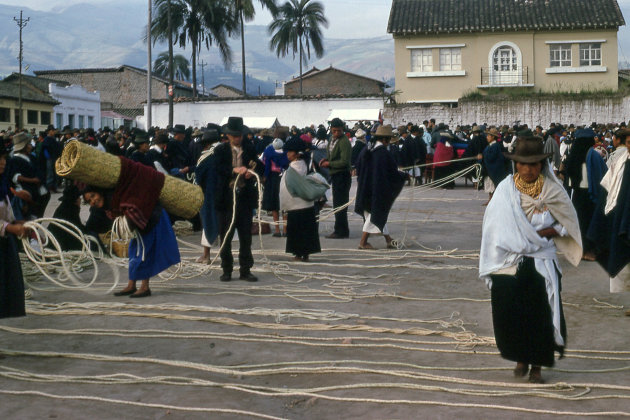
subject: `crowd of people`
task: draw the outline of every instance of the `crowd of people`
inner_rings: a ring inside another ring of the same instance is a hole
[[[303,263],[321,250],[317,216],[326,205],[334,210],[334,228],[328,239],[349,238],[348,212],[353,175],[357,184],[354,211],[364,219],[358,249],[375,249],[368,240],[371,235],[383,235],[387,248],[396,248],[386,223],[392,206],[406,184],[411,188],[429,182],[447,190],[455,187],[453,173],[479,163],[482,176],[472,178],[474,187],[489,194],[484,220],[479,272],[490,288],[497,346],[505,358],[516,361],[515,376],[529,375],[532,382],[542,382],[540,367],[553,365],[554,351],[564,352],[566,329],[560,296],[562,274],[555,251],[559,248],[573,265],[581,260],[598,261],[609,275],[611,293],[626,290],[630,281],[630,199],[629,130],[624,124],[580,126],[552,124],[547,128],[517,124],[494,127],[483,124],[451,128],[432,119],[395,128],[381,123],[360,122],[351,127],[337,117],[325,125],[301,128],[280,126],[255,132],[244,125],[241,117],[231,117],[223,127],[212,123],[200,129],[177,124],[169,130],[109,129],[85,130],[49,128],[35,137],[26,132],[1,132],[4,140],[0,145],[0,317],[23,315],[23,290],[16,238],[30,235],[23,222],[42,217],[53,193],[64,188],[54,217],[70,221],[87,234],[100,234],[112,229],[114,216],[122,216],[137,235],[129,246],[129,283],[116,296],[150,297],[149,278],[181,260],[171,224],[178,219],[161,208],[157,198],[166,174],[200,185],[205,198],[200,214],[191,220],[194,231],[201,231],[204,252],[197,262],[209,262],[211,248],[218,240],[223,282],[231,281],[234,268],[231,244],[235,231],[239,238],[238,262],[239,279],[255,283],[252,235],[258,227],[252,223],[261,199],[263,211],[271,213],[274,237],[286,237],[286,252]],[[115,190],[105,190],[58,178],[54,167],[66,144],[73,139],[122,158],[121,178]],[[79,217],[81,198],[92,208],[84,225]],[[82,246],[73,238],[58,233],[65,249]]]

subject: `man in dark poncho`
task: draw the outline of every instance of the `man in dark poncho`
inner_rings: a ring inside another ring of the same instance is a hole
[[[604,192],[601,197],[587,233],[587,238],[597,244],[596,251],[597,260],[610,276],[610,293],[617,293],[629,290],[630,283],[630,147],[626,141],[627,148],[617,155],[601,182]],[[630,317],[630,310],[625,314]]]
[[[387,218],[395,200],[402,189],[408,175],[398,170],[396,162],[388,151],[387,146],[394,135],[391,125],[379,127],[373,137],[375,142],[372,149],[365,148],[359,157],[356,164],[358,183],[355,207],[355,212],[364,217],[365,221],[360,242],[359,249],[374,249],[368,241],[370,234],[383,234],[386,240],[388,248],[395,248],[393,241],[386,226]]]
[[[195,175],[197,184],[201,187],[204,193],[204,202],[200,212],[201,220],[203,228],[201,241],[204,251],[198,262],[208,262],[210,255],[210,246],[216,239],[219,233],[218,220],[217,213],[215,209],[215,198],[219,173],[229,171],[229,168],[218,169],[217,156],[214,152],[215,146],[219,144],[220,136],[216,129],[208,129],[204,133],[199,141],[199,143],[203,149],[199,159],[196,163]]]

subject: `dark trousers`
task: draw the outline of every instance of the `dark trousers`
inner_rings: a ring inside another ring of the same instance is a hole
[[[339,172],[331,175],[331,180],[333,200],[333,207],[336,208],[345,205],[349,202],[349,196],[351,185],[351,176],[350,172]],[[347,212],[347,208],[345,208],[335,214],[335,218],[334,233],[342,237],[349,237],[349,229]]]
[[[219,232],[222,244],[225,243],[220,254],[221,260],[221,266],[224,273],[231,273],[233,270],[233,264],[234,260],[232,255],[231,242],[233,238],[235,229],[238,233],[239,241],[239,259],[240,273],[243,275],[249,273],[254,262],[251,249],[252,239],[251,229],[252,225],[253,209],[250,208],[237,202],[234,225],[228,233],[232,216],[232,209],[222,212],[218,212],[219,228]]]

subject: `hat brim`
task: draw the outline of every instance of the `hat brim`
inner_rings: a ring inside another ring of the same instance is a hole
[[[225,134],[236,136],[241,135],[241,136],[243,135],[243,131],[241,129],[241,131],[229,129],[227,125],[224,125],[221,130],[222,133]]]
[[[552,156],[553,153],[544,154],[527,156],[522,156],[511,153],[503,152],[505,157],[516,162],[523,163],[535,163],[540,162]]]

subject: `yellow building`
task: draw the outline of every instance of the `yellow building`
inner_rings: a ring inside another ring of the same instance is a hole
[[[22,122],[21,127],[29,130],[33,128],[37,131],[44,131],[48,125],[52,123],[53,107],[60,103],[46,93],[43,93],[23,83],[22,90]],[[0,130],[5,130],[10,129],[15,130],[20,121],[19,114],[19,84],[17,80],[4,80],[0,82]]]
[[[463,96],[474,92],[485,93],[490,88],[524,88],[531,91],[554,92],[569,92],[605,90],[617,90],[618,78],[617,31],[625,22],[616,0],[393,0],[387,31],[393,34],[395,42],[395,77],[398,103],[419,103],[456,102]]]

